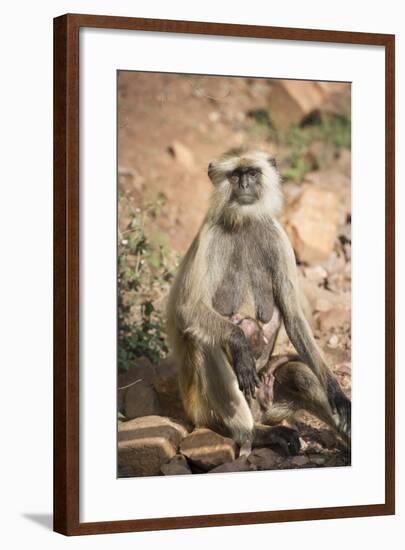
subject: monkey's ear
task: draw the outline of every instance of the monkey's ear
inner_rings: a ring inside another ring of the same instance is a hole
[[[213,179],[214,173],[214,164],[215,163],[211,162],[208,164],[208,168],[207,172],[210,179],[213,184],[214,184],[214,177]]]
[[[272,167],[277,168],[277,164],[276,159],[272,157],[268,157],[268,159],[267,159],[269,163]]]

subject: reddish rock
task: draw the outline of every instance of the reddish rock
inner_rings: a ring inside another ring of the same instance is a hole
[[[350,324],[351,318],[351,310],[343,307],[335,307],[327,311],[321,311],[318,315],[318,319],[319,327],[322,331],[327,332],[335,328],[346,327]]]
[[[301,468],[306,466],[308,465],[310,461],[307,456],[303,455],[299,455],[295,457],[294,457],[289,460],[289,463],[291,467]]]
[[[156,415],[160,415],[162,412],[158,395],[152,383],[145,380],[139,380],[128,388],[125,394],[123,401],[122,411],[127,420],[145,416]]]
[[[133,365],[127,372],[118,374],[118,391],[117,395],[118,401],[118,410],[124,414],[125,398],[128,391],[138,384],[144,381],[152,385],[155,377],[155,368],[149,359],[143,357],[135,360]]]
[[[225,437],[209,429],[204,428],[200,428],[195,430],[182,441],[180,447],[181,453],[187,457],[187,459],[203,470],[207,471],[225,463],[235,460],[236,444],[232,439]]]
[[[186,475],[192,473],[189,465],[185,457],[181,454],[177,454],[167,463],[161,467],[161,473],[164,475]]]
[[[325,90],[319,87],[316,82],[293,80],[279,80],[272,82],[271,92],[269,98],[269,103],[271,119],[277,128],[282,129],[286,129],[292,124],[300,123],[303,119],[320,106],[326,95]]]
[[[321,283],[326,279],[328,274],[327,272],[323,267],[319,265],[314,265],[316,266],[305,267],[304,269],[304,273],[306,278],[317,283]]]
[[[293,204],[290,209],[287,219],[287,224],[286,228],[290,238],[293,247],[300,261],[310,263],[326,259],[333,250],[335,241],[337,236],[337,227],[339,215],[338,201],[334,193],[322,190],[315,187],[306,186],[299,198]]]
[[[278,454],[274,451],[268,448],[259,448],[253,450],[251,454],[248,457],[248,461],[252,466],[258,470],[268,470],[279,469],[285,460]]]
[[[179,390],[177,368],[174,361],[170,356],[156,366],[155,370],[156,374],[154,380],[154,385],[158,394],[161,407],[164,415],[175,418],[180,418],[183,422],[187,422],[186,415],[181,400]]]
[[[242,456],[234,460],[226,463],[212,469],[209,473],[218,473],[239,472],[252,471],[256,469],[256,467],[248,461],[247,457]]]
[[[165,417],[153,416],[147,416],[120,423],[118,427],[118,459],[119,469],[124,468],[128,476],[128,471],[132,469],[132,475],[137,476],[145,476],[158,475],[163,465],[176,455],[180,442],[188,433],[184,426]]]

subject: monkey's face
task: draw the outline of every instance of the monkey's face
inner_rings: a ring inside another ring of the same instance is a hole
[[[279,213],[282,205],[282,196],[280,186],[280,178],[273,158],[266,153],[261,151],[238,149],[232,149],[218,159],[211,162],[208,167],[208,175],[214,186],[214,191],[211,202],[210,215],[214,220],[226,219],[233,225],[240,223],[252,218],[267,215],[271,216]]]
[[[255,203],[260,197],[262,189],[262,181],[261,183],[262,174],[260,169],[253,166],[246,167],[239,167],[230,172],[227,173],[227,178],[231,188],[231,202],[236,202],[241,205],[250,205]]]

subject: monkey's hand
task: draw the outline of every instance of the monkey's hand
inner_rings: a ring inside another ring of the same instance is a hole
[[[229,343],[233,367],[239,384],[239,388],[244,394],[248,401],[255,397],[255,393],[256,387],[260,385],[260,380],[256,370],[255,361],[252,353],[250,350],[245,337],[242,331],[239,328],[238,331],[233,334]]]
[[[351,435],[351,402],[342,391],[337,381],[333,376],[329,376],[327,383],[327,395],[333,414],[337,416],[337,426],[340,432],[341,432],[350,439]]]

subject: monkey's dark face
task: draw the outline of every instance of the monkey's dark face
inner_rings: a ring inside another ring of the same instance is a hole
[[[262,184],[261,183],[262,174],[260,169],[250,166],[246,167],[239,167],[228,173],[227,174],[227,178],[231,186],[232,192],[231,197],[231,201],[243,205],[250,205],[256,202],[260,197]]]

